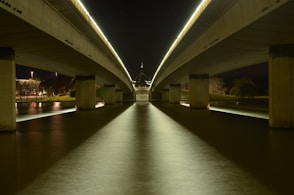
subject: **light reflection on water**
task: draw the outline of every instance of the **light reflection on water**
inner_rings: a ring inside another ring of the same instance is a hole
[[[56,115],[61,114],[68,113],[76,111],[75,104],[75,102],[29,102],[31,103],[25,102],[21,102],[23,103],[16,103],[16,122],[20,122],[34,119],[38,118],[42,118]]]
[[[39,153],[22,149],[23,153],[32,152],[31,158],[41,160],[50,154],[54,159],[57,151],[66,147],[66,143],[79,143],[62,158],[30,182],[19,194],[147,194],[158,195],[167,194],[172,195],[185,194],[271,194],[271,190],[246,171],[191,131],[181,124],[175,121],[156,107],[149,103],[137,103],[115,116],[103,126],[96,126],[115,112],[116,107],[110,107],[94,112],[78,112],[73,115],[61,116],[41,121],[33,121],[38,123],[39,133],[43,134],[42,142],[35,142],[34,146]],[[82,138],[91,128],[93,133],[91,136]],[[57,134],[49,136],[53,131],[62,131],[62,134]],[[48,131],[44,122],[49,124],[51,131]],[[51,142],[44,142],[47,135]],[[41,166],[42,162],[33,162]],[[60,149],[58,143],[62,144]]]
[[[28,115],[46,113],[44,112],[58,111],[64,109],[70,108],[74,108],[75,106],[75,102],[18,102],[20,103],[16,103],[16,112],[17,116],[20,115]]]

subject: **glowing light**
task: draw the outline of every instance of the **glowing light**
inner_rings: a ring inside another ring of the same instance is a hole
[[[57,102],[53,104],[53,107],[51,111],[46,113],[28,114],[26,115],[17,115],[16,122],[21,122],[36,119],[53,116],[68,113],[74,112],[78,109],[76,107],[72,108],[61,109],[61,107],[60,102]],[[94,107],[99,108],[100,108],[104,106],[105,104],[102,102],[97,102],[96,106]],[[18,111],[17,102],[16,105],[16,113],[18,114],[19,110]],[[42,103],[39,103],[39,107],[42,107]],[[33,106],[35,106],[34,104]]]
[[[182,39],[190,29],[200,16],[207,7],[210,4],[211,0],[202,0],[200,4],[197,7],[181,31],[173,43],[165,55],[156,71],[152,80],[152,85],[154,81],[154,80],[159,72],[163,65],[171,54]]]
[[[264,112],[253,111],[247,110],[241,110],[228,108],[224,108],[209,106],[209,110],[210,110],[218,112],[222,112],[232,114],[238,115],[251,117],[263,119],[269,119],[269,114]],[[180,102],[180,105],[187,107],[191,107],[189,106],[191,105],[185,102]]]
[[[233,114],[237,115],[246,116],[257,118],[264,119],[269,119],[269,114],[267,113],[254,111],[238,110],[236,109],[224,108],[210,107],[209,109],[213,111],[215,111],[227,113]]]
[[[103,102],[97,102],[97,105],[96,103],[95,108],[99,108],[104,106],[106,104]]]
[[[66,109],[55,111],[53,111],[49,113],[33,114],[18,116],[17,115],[16,122],[20,122],[36,119],[41,118],[48,117],[56,115],[68,113],[77,111],[76,110],[76,108],[68,108],[70,109]]]
[[[71,0],[72,4],[78,9],[81,14],[88,22],[90,26],[94,29],[97,34],[102,40],[108,48],[116,58],[127,75],[131,83],[132,80],[131,77],[124,64],[117,53],[114,49],[109,41],[100,28],[96,22],[87,10],[86,8],[81,1],[82,0]]]

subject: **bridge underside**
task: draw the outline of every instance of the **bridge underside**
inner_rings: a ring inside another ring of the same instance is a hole
[[[267,62],[269,61],[270,50],[271,46],[278,45],[283,45],[294,44],[294,24],[293,26],[294,16],[293,12],[294,6],[294,2],[290,1],[276,10],[264,16],[241,30],[222,40],[218,40],[209,47],[210,48],[204,49],[202,53],[192,58],[189,56],[181,56],[188,47],[192,48],[193,36],[198,29],[191,29],[191,30],[175,50],[166,63],[166,65],[162,70],[163,73],[154,81],[153,89],[159,91],[168,87],[170,83],[183,83],[188,82],[190,74],[208,74],[211,76],[232,70],[244,67]],[[184,63],[168,67],[169,63],[171,65],[176,61]]]
[[[74,44],[69,34],[68,38],[64,38],[60,39],[57,34],[56,37],[45,32],[44,29],[37,28],[21,18],[21,16],[17,16],[5,10],[0,9],[0,20],[1,24],[0,39],[0,47],[6,47],[14,49],[15,53],[15,63],[18,64],[40,69],[53,72],[57,72],[65,75],[74,77],[77,75],[85,75],[83,76],[94,75],[96,78],[96,82],[102,85],[106,83],[110,83],[114,84],[119,88],[125,91],[131,91],[131,84],[126,83],[116,76],[109,70],[103,67],[103,65],[98,63],[94,57],[97,53],[85,53],[83,49]],[[114,60],[114,58],[110,52],[105,50],[106,51],[98,50],[101,52],[100,57],[102,61],[103,56],[108,56],[109,58]]]
[[[154,80],[152,87],[153,93],[162,93],[162,97],[167,97],[165,89],[169,89],[169,93],[174,93],[175,89],[171,85],[190,83],[190,88],[192,84],[189,79],[189,75],[207,75],[211,76],[228,71],[244,67],[262,63],[270,63],[270,72],[269,79],[270,89],[270,118],[269,123],[271,127],[277,127],[294,128],[293,87],[293,61],[294,51],[293,47],[294,43],[294,27],[293,23],[294,19],[294,2],[292,1],[262,1],[266,3],[272,3],[274,9],[266,14],[262,13],[271,9],[268,7],[261,9],[258,17],[248,24],[237,30],[226,37],[222,37],[220,32],[224,31],[229,24],[230,20],[222,20],[222,26],[217,30],[213,31],[215,37],[220,36],[211,42],[208,41],[209,28],[215,24],[207,25],[207,21],[200,18],[200,21],[190,30],[167,60]],[[208,86],[202,93],[198,94],[202,97],[206,97],[205,93],[208,91]],[[234,17],[238,18],[238,11],[230,10],[235,13]],[[206,88],[198,84],[194,85],[203,89]],[[250,1],[237,1],[241,2],[250,4]],[[210,9],[205,17],[207,17],[213,9]],[[198,34],[202,26],[203,34]],[[237,10],[243,10],[239,7],[235,6]],[[209,44],[202,48],[205,42]],[[202,36],[203,40],[198,40],[198,38]],[[286,3],[283,5],[279,5],[280,2]],[[203,82],[199,79],[196,83]],[[180,102],[177,97],[176,102]],[[189,101],[194,101],[196,97],[195,98]]]

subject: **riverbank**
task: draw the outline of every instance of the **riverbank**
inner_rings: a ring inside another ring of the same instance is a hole
[[[258,96],[250,98],[238,98],[235,96],[219,94],[210,94],[209,98],[210,102],[210,106],[226,108],[229,108],[245,110],[250,110],[264,112],[268,112],[269,110],[269,103],[268,96]],[[76,97],[71,97],[68,95],[63,95],[61,96],[55,96],[51,97],[43,96],[28,96],[16,97],[16,102],[19,103],[29,103],[36,102],[34,103],[65,102],[69,102],[74,103],[76,99],[74,98]],[[182,102],[187,103],[189,103],[189,99],[181,97],[183,98]],[[97,102],[101,102],[101,97],[97,97]]]
[[[19,101],[20,103],[23,102],[73,102],[75,101],[75,97],[71,97],[68,95],[64,95],[62,96],[54,96],[50,97],[44,96],[16,96],[16,100],[17,104]]]
[[[251,110],[263,112],[268,112],[269,110],[269,100],[268,96],[258,96],[250,98],[238,98],[234,96],[226,95],[225,95],[214,94],[210,95],[210,104],[211,106],[222,107],[238,109],[247,110]]]

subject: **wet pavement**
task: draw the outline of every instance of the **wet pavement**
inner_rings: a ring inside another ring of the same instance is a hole
[[[155,103],[130,103],[103,107],[92,111],[80,111],[26,121],[17,122],[17,133],[0,133],[1,194],[40,194],[44,195],[75,194],[106,194],[149,195],[218,194],[294,194],[294,130],[268,129],[268,120],[235,115],[205,110],[191,109],[178,105]]]

